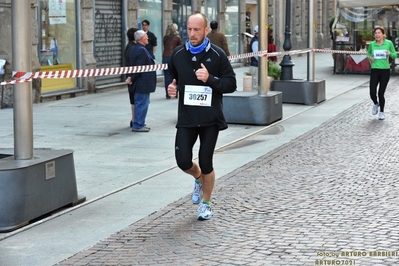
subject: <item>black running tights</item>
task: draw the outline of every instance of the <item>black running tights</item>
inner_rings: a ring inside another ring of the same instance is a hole
[[[386,89],[388,83],[390,78],[390,69],[371,69],[370,82],[370,96],[374,104],[378,104],[379,103],[381,113],[382,112],[384,112],[385,100],[384,96]],[[379,83],[378,96],[378,101],[377,98],[377,87]]]
[[[181,127],[177,128],[175,143],[175,155],[177,163],[180,169],[185,170],[183,171],[190,169],[193,165],[192,161],[193,155],[193,147],[199,135],[200,142],[199,153],[199,164],[202,174],[210,174],[213,170],[213,155],[217,140],[219,132],[219,127],[215,125],[215,126],[200,127],[190,128],[183,128]]]

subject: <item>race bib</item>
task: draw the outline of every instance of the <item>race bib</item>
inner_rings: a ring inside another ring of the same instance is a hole
[[[387,59],[387,57],[386,50],[374,50],[374,59]]]
[[[210,87],[193,85],[187,85],[186,87],[185,85],[184,101],[184,105],[197,106],[205,106],[210,107],[212,103],[212,90]]]

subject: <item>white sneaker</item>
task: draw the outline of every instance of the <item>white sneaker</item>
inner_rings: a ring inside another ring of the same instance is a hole
[[[373,105],[372,111],[372,115],[376,115],[378,112],[378,110],[379,104],[374,104],[376,105]]]
[[[384,120],[385,118],[384,112],[380,112],[379,114],[379,118],[377,119],[381,120]]]
[[[194,188],[192,194],[192,203],[195,204],[199,204],[202,198],[203,192],[202,187],[202,183],[197,183],[195,180],[194,182]]]
[[[209,204],[203,203],[201,203],[198,209],[198,220],[209,220],[211,219],[213,215],[213,211]]]

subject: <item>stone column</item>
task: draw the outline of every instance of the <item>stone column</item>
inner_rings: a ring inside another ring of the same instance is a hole
[[[167,28],[172,22],[172,16],[173,4],[173,0],[167,0],[162,2],[163,4],[163,19],[164,17],[163,24],[163,31],[162,38],[164,35],[165,31]],[[179,25],[178,25],[179,27],[181,26]],[[160,41],[162,39],[161,37]]]
[[[82,69],[87,69],[96,68],[96,61],[94,55],[94,40],[95,24],[93,15],[94,13],[95,4],[94,0],[82,0],[80,9],[81,21],[81,45]],[[87,90],[88,93],[95,93],[95,83],[96,77],[86,77],[82,79],[82,87]]]

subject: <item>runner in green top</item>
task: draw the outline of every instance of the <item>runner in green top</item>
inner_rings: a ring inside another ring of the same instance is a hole
[[[390,40],[386,40],[385,30],[382,26],[377,26],[374,30],[374,41],[370,43],[367,54],[367,58],[368,58],[371,64],[370,85],[370,97],[374,104],[372,110],[372,114],[375,115],[378,113],[378,108],[380,108],[380,112],[378,118],[380,120],[384,120],[385,116],[384,112],[385,100],[384,96],[386,88],[390,78],[390,67],[389,58],[393,59],[397,58],[397,54],[393,44]],[[377,98],[377,87],[379,83],[378,96],[378,101]]]

